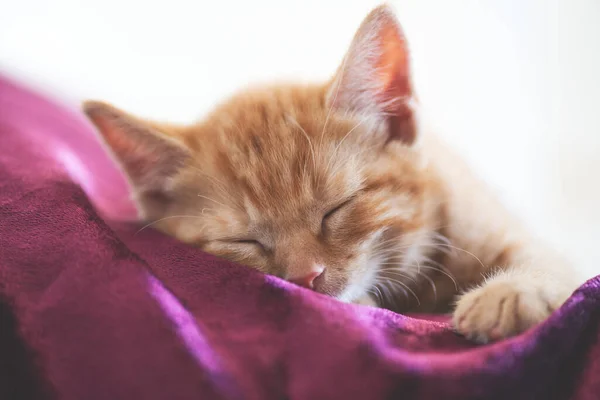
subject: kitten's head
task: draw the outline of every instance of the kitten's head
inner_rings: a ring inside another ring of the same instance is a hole
[[[220,106],[201,122],[190,126],[171,126],[140,120],[101,102],[86,102],[84,108],[129,178],[142,218],[167,233],[210,252],[347,301],[362,297],[372,288],[381,273],[393,279],[393,268],[409,267],[421,253],[420,246],[427,239],[422,235],[433,223],[431,191],[436,190],[416,145],[417,136],[406,42],[392,11],[383,5],[373,11],[360,27],[338,72],[328,84],[313,86],[284,85],[243,91]]]

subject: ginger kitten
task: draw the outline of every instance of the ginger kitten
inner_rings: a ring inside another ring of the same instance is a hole
[[[391,9],[382,5],[369,14],[357,32],[339,70],[329,83],[313,85],[283,85],[244,90],[218,107],[202,121],[188,126],[173,126],[142,120],[101,102],[87,101],[83,107],[129,178],[142,220],[153,222],[158,229],[206,251],[249,266],[344,301],[376,305],[400,311],[443,311],[455,303],[452,323],[461,334],[483,341],[514,335],[543,320],[566,300],[578,283],[570,266],[532,237],[446,146],[420,123],[410,73],[407,43]]]

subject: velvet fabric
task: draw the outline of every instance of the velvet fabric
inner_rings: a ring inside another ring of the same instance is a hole
[[[600,278],[592,279],[579,288],[562,308],[541,325],[517,337],[484,346],[473,343],[454,333],[446,319],[408,317],[381,309],[345,304],[212,256],[153,231],[115,220],[115,216],[135,216],[124,179],[97,141],[90,126],[78,115],[0,76],[0,399],[122,400],[145,399],[258,399],[355,400],[372,399],[600,399]]]

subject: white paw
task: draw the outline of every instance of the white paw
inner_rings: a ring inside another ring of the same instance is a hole
[[[468,292],[460,297],[453,315],[453,324],[456,330],[468,338],[483,342],[505,338],[522,332],[532,326],[546,319],[553,310],[550,304],[544,297],[540,288],[535,285],[528,286],[518,281],[490,281],[483,286]]]

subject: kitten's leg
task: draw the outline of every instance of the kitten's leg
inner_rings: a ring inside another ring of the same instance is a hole
[[[449,257],[445,266],[462,288],[471,288],[458,298],[453,317],[453,324],[458,331],[466,336],[482,340],[496,339],[516,334],[542,321],[565,301],[581,282],[574,268],[549,249],[542,246],[528,231],[500,202],[497,195],[490,191],[487,186],[474,176],[470,168],[437,138],[428,136],[425,148],[438,167],[436,171],[444,183],[445,191],[444,199],[446,219],[441,225],[446,226],[445,234],[449,238],[456,253]]]
[[[540,258],[502,268],[489,277],[478,287],[465,293],[459,299],[453,317],[453,323],[456,329],[467,337],[481,341],[495,340],[519,333],[544,320],[568,298],[577,285],[576,281],[565,275],[563,271],[569,271],[568,266],[559,261],[548,260],[545,262]]]

